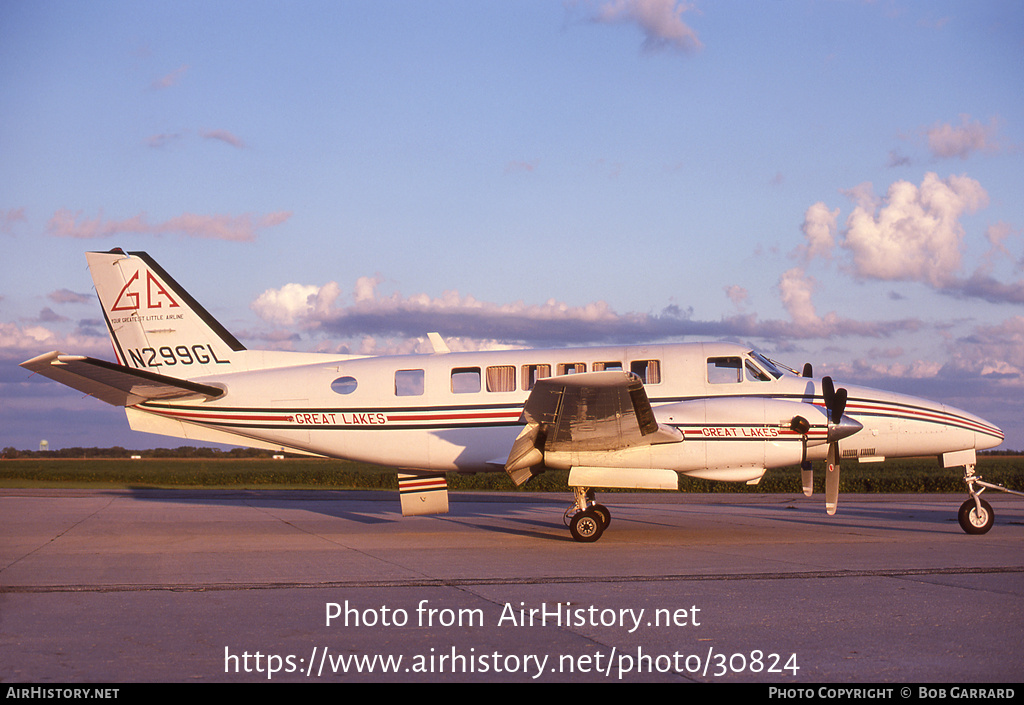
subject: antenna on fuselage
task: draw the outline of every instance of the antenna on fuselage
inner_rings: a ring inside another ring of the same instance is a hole
[[[436,354],[443,354],[448,353],[451,351],[444,340],[438,332],[431,332],[427,334],[427,336],[433,348],[433,352]]]

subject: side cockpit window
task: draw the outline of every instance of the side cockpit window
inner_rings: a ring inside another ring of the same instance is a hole
[[[740,357],[716,357],[707,359],[707,379],[709,383],[715,384],[738,383],[742,381],[743,365]]]
[[[746,377],[748,381],[770,381],[771,379],[766,373],[761,370],[748,359],[745,363]]]
[[[729,384],[740,383],[745,380],[749,382],[767,382],[773,380],[773,376],[767,373],[751,360],[737,356],[707,358],[707,381],[712,384]]]

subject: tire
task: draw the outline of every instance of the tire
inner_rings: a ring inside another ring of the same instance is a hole
[[[590,508],[574,515],[571,519],[569,525],[570,533],[575,541],[585,543],[597,541],[603,532],[603,525],[600,516]]]
[[[970,498],[961,505],[958,514],[958,522],[965,533],[975,535],[987,533],[991,528],[994,522],[994,513],[990,505],[984,500],[978,500],[982,511],[979,513],[974,499]]]
[[[596,502],[590,509],[595,512],[601,521],[602,525],[602,530],[607,529],[611,521],[611,514],[607,507]]]

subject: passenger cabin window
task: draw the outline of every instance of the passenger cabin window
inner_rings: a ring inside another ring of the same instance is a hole
[[[551,376],[551,366],[548,364],[538,364],[534,365],[522,365],[522,386],[524,390],[528,391],[532,390],[539,379],[547,378]]]
[[[644,384],[657,384],[661,383],[660,360],[636,360],[631,362],[630,369],[632,373],[636,375],[642,380]]]
[[[512,392],[516,391],[516,380],[515,367],[510,365],[505,366],[491,366],[487,368],[486,375],[486,387],[488,392]]]
[[[560,363],[558,366],[558,375],[564,375],[580,373],[586,373],[586,363]]]
[[[621,362],[595,362],[593,365],[593,371],[607,371],[622,370],[623,366]]]
[[[413,369],[411,370],[398,370],[395,374],[395,392],[396,396],[418,396],[424,394],[424,370],[420,369]]]
[[[707,359],[707,376],[708,382],[712,384],[733,383],[738,383],[742,381],[742,372],[743,368],[741,358],[737,357],[716,357]]]
[[[357,385],[357,381],[354,377],[348,376],[343,376],[333,381],[331,385],[331,389],[338,394],[347,395],[355,391]]]
[[[471,368],[453,368],[451,372],[451,391],[454,393],[475,393],[481,391],[481,372],[479,367],[473,367]]]

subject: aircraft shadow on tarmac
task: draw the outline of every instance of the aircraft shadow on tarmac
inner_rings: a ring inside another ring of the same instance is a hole
[[[449,514],[402,518],[394,492],[371,490],[228,490],[131,488],[127,491],[135,500],[215,506],[241,503],[269,508],[300,508],[325,516],[366,525],[385,525],[423,521],[450,523],[490,532],[562,542],[571,540],[564,528],[561,508],[570,504],[566,495],[536,493],[510,496],[476,492],[452,492]],[[909,506],[903,501],[847,502],[835,516],[826,516],[818,504],[801,497],[779,495],[777,504],[750,504],[750,516],[778,523],[820,528],[824,531],[887,529],[918,533],[960,533],[954,511],[940,503]],[[609,536],[617,534],[624,537],[637,530],[649,531],[656,528],[677,532],[682,540],[696,529],[704,534],[715,529],[714,515],[722,504],[720,495],[714,504],[658,503],[656,511],[646,511],[653,506],[636,500],[623,504],[615,503],[615,493],[607,493],[604,499],[615,517]],[[743,495],[737,495],[735,503],[729,502],[731,517],[735,517],[737,504],[743,504]],[[761,535],[765,528],[750,525],[751,536]],[[469,521],[493,516],[494,523]],[[538,518],[537,505],[550,505],[541,508],[542,514],[551,518]],[[1019,524],[1005,516],[1002,523]],[[702,515],[699,521],[691,520],[693,514]],[[365,509],[353,508],[353,504],[365,505]]]
[[[221,506],[241,503],[269,508],[300,508],[325,516],[366,525],[381,525],[417,521],[447,521],[464,524],[459,517],[510,517],[523,512],[516,505],[568,504],[567,500],[537,495],[528,495],[504,499],[483,493],[455,494],[449,514],[424,517],[402,517],[396,493],[387,491],[360,490],[164,490],[149,488],[129,488],[128,492],[135,500],[208,506]],[[557,536],[505,526],[473,524],[475,528],[519,535],[569,540],[560,521],[561,513],[553,509],[550,522],[522,517],[514,520],[559,532]],[[369,504],[365,510],[355,510],[350,507],[352,503]]]

